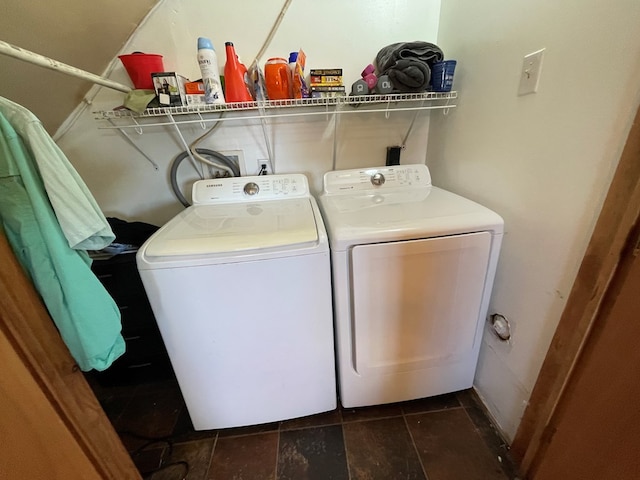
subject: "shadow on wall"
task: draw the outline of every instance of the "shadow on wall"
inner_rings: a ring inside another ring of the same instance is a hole
[[[157,0],[142,0],[134,2],[123,0],[113,0],[109,2],[75,2],[71,0],[59,0],[55,2],[6,2],[3,6],[3,13],[0,17],[0,29],[3,41],[93,73],[102,74],[122,46],[157,2]],[[51,136],[81,101],[91,87],[91,83],[9,57],[0,55],[0,83],[3,87],[2,96],[25,107],[37,115]]]

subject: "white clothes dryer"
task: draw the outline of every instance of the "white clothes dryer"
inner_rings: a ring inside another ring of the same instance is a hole
[[[386,167],[327,172],[324,177],[324,190],[319,200],[329,235],[332,259],[336,340],[340,400],[344,407],[356,407],[410,400],[461,390],[472,386],[503,233],[503,219],[494,212],[470,200],[431,185],[430,173],[426,165],[401,165]]]
[[[306,176],[298,174],[199,180],[193,187],[193,204],[162,227],[142,246],[137,255],[137,265],[195,430],[243,426],[282,420],[331,410],[337,407],[334,354],[330,262],[327,234],[317,204],[310,194]]]

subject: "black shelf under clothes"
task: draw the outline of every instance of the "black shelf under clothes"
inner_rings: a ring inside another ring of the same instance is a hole
[[[92,376],[102,385],[123,385],[140,384],[174,377],[168,356],[136,266],[135,252],[119,254],[107,259],[93,260],[92,270],[113,298],[121,312],[122,324],[122,332],[126,345],[126,352],[106,370],[102,372],[91,372]]]

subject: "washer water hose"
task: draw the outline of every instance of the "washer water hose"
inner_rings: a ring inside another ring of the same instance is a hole
[[[170,180],[172,189],[177,198],[185,207],[189,207],[191,204],[183,195],[178,184],[177,177],[178,168],[184,159],[189,157],[189,151],[185,151],[181,153],[173,160],[170,173]],[[233,176],[240,176],[239,166],[232,160],[219,152],[213,150],[202,148],[195,148],[200,157],[205,155],[213,158],[217,160],[217,163],[209,162],[205,162],[215,166],[219,162],[221,167],[223,166],[232,172]]]
[[[229,172],[236,176],[240,176],[239,166],[235,164],[232,160],[218,152],[211,150],[194,147],[219,127],[220,122],[216,122],[214,126],[190,145],[190,151],[195,158],[204,163]],[[192,204],[185,198],[180,189],[177,182],[177,170],[182,161],[189,156],[189,152],[184,151],[175,158],[171,166],[170,179],[172,188],[179,201],[187,208]],[[257,65],[266,50],[270,44],[278,29],[292,0],[284,0],[284,4],[265,41],[255,58],[253,64]],[[205,159],[204,154],[219,160],[219,162]],[[264,168],[260,171],[259,175],[267,174]]]

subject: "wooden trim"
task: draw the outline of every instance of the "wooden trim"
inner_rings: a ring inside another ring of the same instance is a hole
[[[640,458],[637,454],[640,411],[636,405],[636,399],[640,397],[640,383],[636,381],[636,373],[640,364],[640,352],[637,348],[637,339],[640,332],[640,325],[637,321],[637,294],[640,283],[640,258],[633,254],[640,234],[640,224],[636,223],[629,241],[625,247],[621,261],[607,290],[596,319],[547,428],[548,441],[542,443],[528,473],[530,479],[566,478],[573,474],[573,478],[614,479],[637,478],[632,472],[640,472]]]
[[[2,369],[0,381],[0,429],[3,438],[0,465],[2,479],[32,479],[65,480],[77,478],[84,480],[102,480],[100,476],[65,424],[61,422],[58,413],[31,374],[2,329],[0,329],[0,362]]]
[[[42,302],[14,255],[4,234],[0,234],[0,290],[0,328],[11,344],[34,379],[78,444],[103,479],[127,479],[140,480],[140,475],[88,384],[69,353]]]
[[[514,458],[520,465],[521,473],[526,476],[543,453],[551,432],[549,427],[552,416],[560,400],[601,305],[606,292],[619,264],[626,243],[640,212],[640,109],[638,109],[619,163],[575,281],[540,372],[511,449]]]

